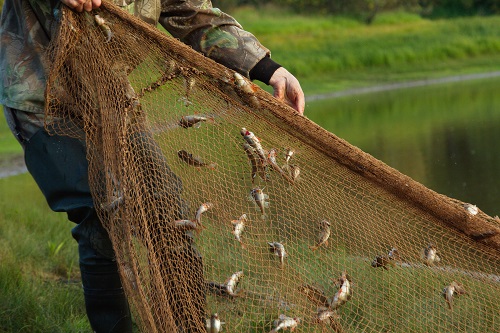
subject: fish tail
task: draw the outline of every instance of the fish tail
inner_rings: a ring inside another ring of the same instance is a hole
[[[211,169],[215,169],[217,167],[217,163],[210,163],[207,167]]]
[[[316,251],[314,250],[318,249],[319,246],[309,246],[309,247],[312,251]]]
[[[244,245],[244,243],[240,241],[241,247],[242,249],[246,249],[247,247],[245,243]]]

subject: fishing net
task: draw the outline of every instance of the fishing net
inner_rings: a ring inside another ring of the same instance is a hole
[[[47,89],[47,128],[56,133],[86,139],[91,187],[98,213],[111,237],[124,286],[138,326],[144,332],[217,332],[221,329],[228,332],[272,332],[290,329],[299,332],[500,332],[500,222],[473,206],[441,195],[410,179],[308,120],[251,83],[179,42],[105,2],[98,12],[79,14],[63,10],[58,33],[49,50],[51,65]]]

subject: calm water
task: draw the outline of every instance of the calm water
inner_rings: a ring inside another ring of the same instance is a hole
[[[500,215],[500,78],[495,78],[407,89],[394,90],[386,92],[356,95],[307,103],[306,114],[310,119],[361,149],[439,193],[474,204],[491,216]]]

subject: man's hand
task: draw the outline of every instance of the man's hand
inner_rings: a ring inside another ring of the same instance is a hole
[[[71,9],[78,12],[86,11],[88,12],[101,6],[101,0],[62,0],[60,1]]]
[[[273,86],[274,92],[274,96],[278,99],[283,101],[295,109],[301,114],[305,113],[304,112],[305,104],[305,99],[304,94],[300,85],[297,79],[283,67],[279,67],[274,73],[269,81],[269,85]]]

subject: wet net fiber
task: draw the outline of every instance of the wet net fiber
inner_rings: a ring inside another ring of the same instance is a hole
[[[142,332],[274,332],[285,330],[300,332],[500,332],[500,223],[474,206],[439,194],[410,179],[306,119],[247,80],[106,2],[98,12],[79,14],[64,10],[57,35],[48,51],[51,64],[47,89],[47,127],[52,132],[86,139],[91,188],[98,213],[112,240],[123,284],[137,323]]]

